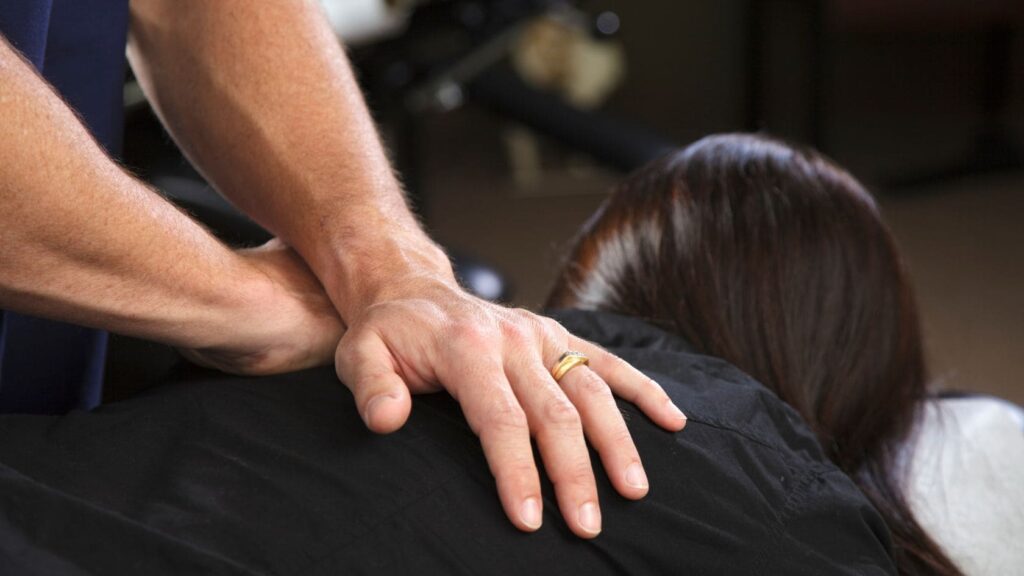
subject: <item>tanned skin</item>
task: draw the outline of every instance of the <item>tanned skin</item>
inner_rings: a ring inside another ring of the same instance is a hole
[[[476,299],[458,287],[445,253],[425,234],[405,202],[343,51],[315,2],[302,0],[133,0],[128,59],[154,108],[191,161],[217,190],[279,238],[260,250],[232,252],[109,160],[66,106],[9,45],[0,49],[0,307],[170,342],[199,362],[238,373],[274,373],[334,361],[340,378],[352,389],[363,420],[381,434],[401,428],[411,409],[410,394],[445,390],[458,400],[472,429],[479,435],[508,518],[522,531],[541,526],[542,498],[530,437],[536,440],[567,525],[581,537],[595,537],[602,529],[596,487],[585,438],[596,448],[616,489],[627,498],[642,498],[649,489],[639,457],[611,394],[630,400],[665,429],[681,430],[686,420],[657,384],[619,359],[570,334],[553,320]],[[548,372],[563,351],[577,349],[591,356],[590,367],[574,368],[557,384]]]

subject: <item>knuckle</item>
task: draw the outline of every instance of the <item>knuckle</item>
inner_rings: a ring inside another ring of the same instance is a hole
[[[520,406],[509,400],[492,403],[486,413],[487,424],[491,427],[495,429],[504,431],[509,430],[520,430],[528,427],[527,418]]]
[[[512,455],[507,457],[502,468],[503,482],[511,481],[513,485],[523,488],[533,485],[537,480],[537,469],[532,452],[528,451],[521,454]]]
[[[632,370],[632,366],[628,362],[616,355],[606,352],[605,352],[610,373],[620,378],[625,377]]]
[[[580,427],[581,421],[579,413],[575,406],[567,399],[563,397],[557,397],[550,400],[545,404],[544,413],[546,420],[560,428],[573,428]]]
[[[564,337],[568,332],[559,322],[551,318],[545,317],[541,317],[539,321],[546,333],[554,337]]]
[[[563,328],[557,321],[547,318],[541,318],[539,321],[539,330],[546,342],[553,346],[562,349],[569,348],[569,338],[568,331]]]
[[[539,334],[543,327],[543,325],[540,318],[534,314],[524,309],[516,309],[513,314],[512,318],[514,318],[515,323],[532,332],[535,334]]]
[[[618,427],[612,432],[610,440],[613,446],[617,448],[628,447],[632,453],[636,453],[632,437],[628,428],[624,425]]]
[[[518,321],[522,325],[528,329],[538,337],[547,338],[557,334],[561,326],[554,320],[534,313],[525,309],[514,309],[514,316]]]
[[[510,310],[513,316],[519,320],[532,325],[536,325],[540,317],[528,309],[517,307]]]
[[[587,395],[600,396],[611,396],[611,392],[608,386],[603,379],[591,370],[587,370],[577,369],[577,386],[580,392]]]
[[[594,483],[594,478],[593,471],[588,463],[584,462],[580,462],[571,466],[565,473],[561,480],[562,482],[577,486],[592,486]]]
[[[506,322],[503,326],[503,335],[506,341],[513,347],[519,349],[524,349],[529,347],[534,341],[534,337],[531,331],[521,323],[517,322]]]
[[[660,401],[669,401],[670,399],[663,387],[654,380],[648,377],[646,377],[644,383],[643,392]]]
[[[453,326],[451,332],[453,345],[475,349],[479,349],[486,346],[492,340],[492,333],[486,328],[478,323],[462,321]]]
[[[535,486],[537,482],[538,475],[536,467],[533,462],[531,453],[530,459],[517,460],[513,463],[505,463],[496,474],[499,490],[510,490],[519,493],[531,493],[536,491]]]

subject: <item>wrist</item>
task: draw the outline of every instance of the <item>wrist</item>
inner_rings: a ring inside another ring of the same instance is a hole
[[[283,244],[275,241],[258,248],[238,252],[240,267],[234,271],[232,286],[224,291],[230,296],[221,301],[221,307],[210,317],[215,321],[203,344],[183,351],[193,361],[230,372],[250,374],[268,374],[295,370],[329,363],[344,330],[335,309],[324,293],[321,285],[298,256]]]
[[[396,230],[378,229],[372,237],[351,235],[333,246],[319,261],[317,273],[343,319],[348,322],[373,304],[400,297],[409,285],[427,283],[458,286],[448,255],[417,226],[413,229],[404,228]]]
[[[189,339],[185,347],[199,349],[226,349],[259,342],[265,339],[265,334],[268,330],[264,321],[268,307],[273,307],[278,292],[272,280],[239,252],[232,252],[228,260],[211,291],[211,296],[204,306],[207,312],[202,315],[202,321],[192,324]]]

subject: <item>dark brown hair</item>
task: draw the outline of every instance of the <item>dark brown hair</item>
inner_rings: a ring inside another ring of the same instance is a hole
[[[549,306],[605,310],[642,318],[685,337],[699,352],[725,359],[753,376],[796,409],[810,425],[831,460],[850,475],[887,521],[894,538],[894,554],[901,574],[961,574],[916,521],[904,497],[897,453],[912,429],[926,392],[926,372],[915,302],[901,258],[871,196],[852,176],[816,152],[757,135],[711,136],[649,165],[627,178],[582,230],[550,298]]]

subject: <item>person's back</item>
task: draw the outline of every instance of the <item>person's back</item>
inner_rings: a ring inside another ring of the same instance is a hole
[[[14,573],[122,572],[126,567],[149,574],[171,573],[562,574],[735,574],[895,574],[885,523],[849,479],[825,458],[812,433],[796,414],[769,391],[723,361],[691,354],[679,338],[634,319],[600,313],[568,312],[557,316],[570,330],[603,343],[662,383],[673,399],[688,406],[690,424],[676,435],[657,428],[630,404],[620,403],[651,479],[650,496],[634,503],[617,496],[604,475],[599,479],[605,530],[594,541],[575,538],[551,511],[537,534],[521,534],[502,519],[485,460],[456,403],[444,394],[419,398],[408,425],[393,437],[374,436],[360,424],[350,396],[327,369],[264,380],[221,379],[166,389],[88,414],[74,413],[64,417],[8,416],[0,418],[0,504],[6,512],[0,532],[0,566],[15,567]],[[549,484],[545,483],[545,511],[557,510]]]
[[[901,455],[928,396],[928,376],[915,298],[902,258],[871,194],[852,175],[816,151],[758,134],[711,135],[645,166],[625,179],[582,229],[553,289],[549,306],[602,310],[644,318],[688,339],[698,352],[727,360],[772,390],[806,420],[830,460],[846,472],[884,517],[893,537],[893,553],[902,575],[955,576],[962,573],[928,531],[918,522],[906,499],[906,477]]]

